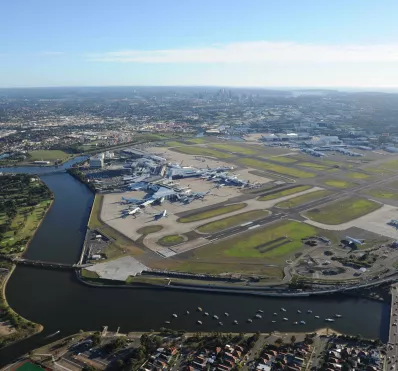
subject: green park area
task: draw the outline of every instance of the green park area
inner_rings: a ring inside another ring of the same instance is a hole
[[[224,218],[214,222],[208,223],[199,227],[197,230],[202,233],[212,233],[223,230],[256,220],[268,216],[270,213],[266,210],[254,210],[251,211]]]
[[[266,171],[271,171],[280,174],[300,178],[311,178],[315,176],[315,174],[310,172],[304,171],[298,169],[275,164],[268,162],[254,159],[250,158],[240,158],[237,162],[243,165]]]
[[[344,175],[347,177],[353,179],[365,179],[369,178],[369,175],[364,173],[356,172],[349,172]]]
[[[367,194],[377,198],[381,198],[394,200],[398,200],[398,190],[396,191],[395,191],[391,189],[371,189],[366,191]]]
[[[26,174],[20,174],[16,175],[5,175],[0,178],[0,254],[19,254],[24,251],[28,242],[35,232],[50,205],[52,201],[52,195],[48,187],[37,178]]]
[[[145,235],[158,232],[163,229],[163,226],[159,225],[152,225],[150,226],[146,226],[141,228],[137,230],[137,233],[144,235]]]
[[[182,217],[177,220],[177,222],[184,223],[188,223],[207,219],[228,213],[236,211],[242,209],[248,205],[245,203],[236,203],[238,204],[233,204],[207,210],[195,213],[186,217]]]
[[[297,207],[308,203],[330,195],[333,192],[326,190],[319,190],[317,191],[311,192],[306,194],[295,197],[285,201],[279,203],[274,206],[285,209],[289,209]]]
[[[342,180],[334,179],[330,179],[323,182],[326,185],[328,185],[332,187],[339,188],[349,188],[354,186],[354,184],[350,182]]]
[[[222,159],[232,158],[233,156],[231,154],[215,150],[210,148],[197,146],[181,146],[173,148],[174,151],[190,155],[207,156]]]
[[[108,259],[114,259],[127,253],[134,256],[140,255],[144,252],[141,249],[134,245],[133,241],[132,241],[122,234],[102,221],[100,216],[102,207],[103,199],[103,195],[99,194],[96,194],[89,219],[88,226],[91,229],[96,230],[100,233],[109,238],[110,242],[105,249],[104,253]]]
[[[330,203],[323,207],[310,210],[303,215],[309,219],[317,222],[331,225],[335,225],[347,222],[355,219],[367,214],[380,208],[382,204],[363,198],[355,197],[337,201]]]
[[[184,242],[185,238],[181,235],[169,235],[161,238],[157,241],[158,243],[159,244],[163,246],[173,246],[181,243]]]
[[[303,245],[301,239],[307,237],[317,234],[317,229],[307,224],[294,221],[289,221],[286,220],[262,227],[257,228],[222,241],[193,250],[185,260],[180,256],[178,262],[174,262],[172,269],[188,272],[216,274],[228,272],[256,274],[281,278],[283,269],[287,259],[294,259],[294,255],[299,252]]]
[[[258,198],[258,201],[266,201],[275,199],[291,195],[297,193],[305,191],[313,187],[311,186],[305,185],[301,185],[299,186],[295,186],[290,188],[275,192],[262,196]]]
[[[28,152],[30,162],[31,161],[42,161],[40,160],[47,161],[64,161],[70,157],[72,157],[73,156],[61,150],[36,150]]]

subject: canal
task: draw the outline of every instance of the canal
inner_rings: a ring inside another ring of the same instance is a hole
[[[100,330],[106,325],[111,331],[120,326],[120,332],[157,330],[165,325],[164,321],[172,321],[167,327],[192,331],[209,331],[218,330],[236,332],[302,331],[307,332],[328,326],[337,331],[355,335],[360,334],[364,337],[386,338],[388,329],[389,306],[375,301],[337,296],[309,298],[268,298],[226,294],[152,289],[94,288],[80,283],[73,272],[49,270],[31,267],[18,266],[7,284],[6,297],[11,307],[22,316],[44,326],[44,332],[0,350],[0,366],[44,343],[82,330]],[[26,168],[27,173],[42,173],[42,179],[53,191],[56,199],[25,254],[26,258],[73,263],[78,260],[85,233],[86,225],[94,196],[85,186],[66,173],[51,174],[48,168]],[[324,319],[337,313],[344,316],[331,324],[324,323]],[[264,311],[262,319],[254,319],[252,323],[247,323],[247,318],[253,318],[258,308]],[[211,316],[205,317],[195,309],[199,306]],[[218,321],[211,318],[215,313],[225,325],[218,327]],[[305,321],[306,325],[293,325],[293,321]],[[3,171],[25,171],[25,169],[14,168]],[[203,322],[202,326],[195,325],[198,318]],[[59,336],[47,337],[59,330]],[[178,319],[172,319],[173,312],[178,315]],[[281,312],[280,307],[286,308],[286,312]],[[228,312],[231,316],[225,317],[224,312]],[[233,325],[235,318],[240,324]],[[289,321],[282,321],[282,317],[286,317]],[[313,314],[306,313],[309,308]],[[187,309],[192,314],[186,315]],[[296,312],[301,309],[302,315]]]

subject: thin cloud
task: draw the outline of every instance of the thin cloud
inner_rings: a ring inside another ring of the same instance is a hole
[[[40,55],[51,56],[55,56],[64,55],[65,53],[66,52],[56,51],[46,51],[39,54],[42,54]]]
[[[132,50],[118,51],[86,55],[87,59],[91,61],[102,62],[143,63],[227,63],[270,62],[394,62],[398,61],[398,44],[348,45],[336,45],[304,44],[289,42],[278,42],[256,41],[254,42],[243,42],[220,45],[216,44],[206,47],[184,49]]]

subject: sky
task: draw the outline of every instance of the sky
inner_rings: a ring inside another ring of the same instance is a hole
[[[33,0],[5,0],[0,3],[1,18],[0,27],[0,87],[83,86],[201,86],[312,87],[398,88],[398,0],[390,0]]]

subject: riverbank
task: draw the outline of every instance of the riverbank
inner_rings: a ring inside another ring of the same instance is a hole
[[[21,316],[17,313],[9,306],[5,293],[5,289],[8,281],[15,269],[15,265],[12,265],[7,275],[2,279],[0,278],[1,282],[0,299],[0,304],[1,314],[3,322],[3,326],[7,326],[9,331],[10,331],[9,335],[0,336],[0,348],[2,348],[21,340],[30,337],[39,333],[45,328],[42,325],[34,323],[28,320]]]

